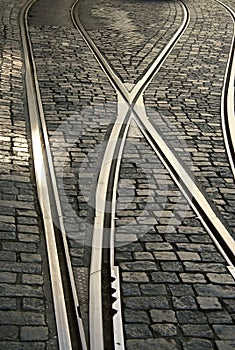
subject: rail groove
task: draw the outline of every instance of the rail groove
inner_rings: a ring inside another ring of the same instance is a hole
[[[71,10],[71,15],[74,25],[79,31],[88,45],[116,91],[118,100],[118,115],[112,129],[102,161],[95,194],[95,209],[90,274],[89,318],[90,344],[90,350],[116,349],[124,350],[124,339],[122,325],[118,267],[114,263],[114,245],[116,196],[121,159],[131,121],[135,120],[141,132],[164,165],[179,188],[195,212],[225,258],[234,277],[235,251],[235,243],[231,236],[227,227],[215,212],[195,181],[192,174],[180,162],[166,143],[157,129],[148,119],[143,100],[144,92],[165,61],[172,50],[187,28],[190,18],[189,10],[184,2],[180,0],[184,14],[183,20],[178,30],[159,55],[152,63],[143,77],[130,90],[121,82],[82,25],[76,13],[81,0],[77,0]],[[20,23],[25,63],[25,80],[31,128],[35,172],[40,206],[43,217],[47,247],[59,344],[60,349],[70,350],[77,349],[87,350],[82,320],[79,313],[79,304],[70,260],[56,180],[40,95],[34,59],[28,30],[27,17],[30,8],[37,0],[29,0],[21,11]],[[234,88],[233,81],[235,74],[235,38],[233,37],[230,56],[226,72],[221,104],[223,126],[226,147],[232,170],[235,178],[235,136],[231,130],[235,130],[234,111]],[[112,307],[117,311],[115,315],[110,314],[113,324],[110,330],[114,339],[107,339],[103,315],[102,272],[104,268],[108,270],[110,290],[114,290],[115,301]],[[69,285],[70,306],[65,301],[65,284]],[[229,11],[235,23],[235,13],[220,0],[215,0]],[[66,279],[61,274],[61,263],[66,271]],[[63,264],[58,257],[59,249],[63,257]],[[75,333],[70,330],[75,327]],[[71,319],[70,311],[73,315]]]
[[[91,350],[101,350],[105,348],[124,349],[124,341],[121,315],[118,276],[118,267],[114,265],[114,243],[115,221],[116,198],[119,170],[124,146],[131,120],[139,115],[135,110],[135,106],[139,104],[141,96],[153,77],[163,64],[176,43],[184,32],[189,22],[189,12],[186,6],[182,3],[184,13],[184,17],[182,23],[177,31],[156,59],[154,60],[141,80],[129,91],[116,75],[83,26],[77,15],[80,0],[77,0],[74,4],[71,10],[71,16],[74,24],[81,34],[116,91],[118,99],[118,114],[110,135],[103,158],[98,179],[95,196],[95,206],[94,223],[89,283],[90,287],[89,323],[90,341]],[[104,318],[102,306],[102,271],[105,267],[102,261],[106,258],[103,256],[104,250],[107,255],[106,247],[110,248],[108,253],[110,256],[107,260],[109,265],[110,277],[112,277],[115,270],[117,275],[113,278],[116,292],[117,313],[113,318],[113,333],[114,339],[113,343],[106,339],[107,335],[105,331]],[[110,231],[107,236],[107,229]]]
[[[90,332],[91,350],[100,350],[104,348],[104,343],[102,305],[102,278],[101,274],[102,268],[102,253],[105,216],[110,215],[110,245],[111,249],[110,268],[114,268],[113,246],[115,226],[114,220],[116,196],[116,192],[121,159],[128,130],[131,120],[134,119],[151,147],[158,156],[185,197],[188,201],[190,205],[200,219],[203,225],[228,263],[228,269],[235,278],[234,268],[235,262],[235,243],[226,225],[212,207],[196,183],[192,173],[184,167],[174,154],[169,146],[167,145],[155,126],[150,122],[146,114],[143,98],[143,93],[164,62],[187,27],[190,19],[190,15],[189,10],[184,2],[180,1],[182,5],[184,13],[184,19],[178,31],[151,65],[143,77],[132,89],[128,90],[115,73],[97,47],[86,31],[76,13],[81,0],[77,0],[71,11],[72,18],[75,26],[79,31],[92,51],[98,62],[115,89],[118,97],[118,115],[107,144],[101,167],[95,195],[96,201],[96,211],[94,219],[94,228],[93,235],[90,277]],[[110,212],[105,203],[111,202],[111,216]],[[96,289],[98,284],[100,289],[98,295]],[[229,67],[233,66],[234,70],[234,66],[231,62]],[[231,80],[228,84],[232,85]],[[231,126],[229,130],[233,130]]]
[[[227,68],[225,73],[224,84],[222,92],[221,101],[221,113],[224,138],[226,148],[230,164],[233,174],[235,179],[235,116],[234,107],[235,103],[234,96],[235,91],[234,87],[235,69],[235,12],[227,5],[219,0],[215,0],[220,4],[229,12],[233,20],[234,24],[234,30],[233,37],[231,43],[231,48],[228,60]]]
[[[33,156],[36,181],[39,203],[42,214],[45,234],[51,283],[57,330],[59,349],[64,350],[87,350],[85,335],[82,320],[79,314],[79,304],[75,286],[65,231],[63,223],[61,209],[53,164],[45,120],[42,105],[32,47],[30,39],[27,18],[29,10],[36,0],[31,0],[26,3],[21,12],[20,17],[20,26],[25,66],[25,82],[32,139]]]

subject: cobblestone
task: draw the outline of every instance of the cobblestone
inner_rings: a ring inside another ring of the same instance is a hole
[[[218,350],[232,350],[234,347],[235,346],[235,342],[233,341],[224,341],[218,340],[217,339],[216,344],[218,348]]]
[[[183,349],[186,350],[192,349],[192,348],[196,350],[203,349],[207,350],[211,350],[213,349],[213,345],[211,341],[202,339],[195,338],[195,339],[190,340],[183,342]]]
[[[181,23],[183,14],[180,4],[167,1],[163,3],[159,3],[157,8],[150,3],[139,3],[135,1],[130,1],[126,2],[121,0],[118,4],[114,0],[104,1],[102,0],[98,6],[94,0],[81,5],[80,9],[82,22],[100,50],[105,56],[116,73],[127,85],[134,84],[143,74],[152,61],[160,52]],[[120,16],[123,20],[120,24]],[[91,18],[92,18],[93,23],[91,26]]]
[[[170,339],[167,340],[160,338],[156,339],[138,340],[128,340],[127,343],[127,350],[134,350],[132,349],[139,350],[155,350],[159,348],[159,349],[166,350],[176,350],[177,348],[177,346],[174,340]]]
[[[141,323],[143,324],[129,324],[125,325],[125,332],[127,337],[129,338],[133,338],[137,339],[139,338],[143,339],[147,339],[152,336],[152,334],[147,324]]]
[[[124,282],[149,282],[149,279],[146,273],[142,272],[124,272],[122,276]]]
[[[175,316],[175,312],[171,310],[151,310],[150,312],[152,320],[155,323],[177,323],[176,317]]]
[[[177,334],[177,327],[175,325],[171,324],[163,323],[165,324],[153,324],[151,327],[152,330],[155,337],[169,337],[176,336]]]
[[[233,34],[233,23],[229,18],[229,14],[219,3],[212,1],[195,3],[191,1],[187,3],[192,14],[190,23],[184,35],[178,43],[164,65],[145,92],[145,101],[149,118],[156,124],[167,143],[171,145],[178,156],[193,172],[194,177],[198,181],[209,198],[216,206],[221,216],[227,221],[231,228],[231,234],[234,235],[234,216],[230,213],[234,212],[234,182],[227,157],[223,142],[220,106],[220,99],[226,66]],[[223,24],[218,32],[218,17],[224,18],[219,22]],[[205,59],[209,54],[210,59]],[[218,63],[220,68],[218,74]],[[209,17],[205,13],[210,13]],[[216,80],[214,74],[216,70]]]
[[[222,306],[219,301],[218,298],[212,297],[197,297],[197,301],[199,305],[202,310],[221,310],[222,308]]]
[[[125,279],[125,289],[130,293],[123,293],[123,311],[126,316],[130,312],[127,323],[135,325],[135,318],[133,312],[150,312],[151,319],[145,321],[152,333],[152,339],[171,339],[177,342],[170,345],[188,349],[190,344],[199,349],[199,345],[209,349],[215,349],[214,340],[217,336],[213,327],[217,314],[220,319],[217,324],[223,328],[224,323],[231,325],[233,321],[224,303],[229,300],[233,300],[233,293],[231,289],[234,281],[227,269],[227,265],[196,216],[186,203],[170,179],[167,180],[168,192],[166,187],[162,185],[162,177],[168,174],[153,155],[143,139],[129,138],[126,144],[127,150],[123,157],[123,167],[120,172],[120,182],[124,192],[125,186],[129,186],[128,179],[132,178],[132,185],[139,186],[138,174],[134,167],[129,167],[129,174],[125,171],[128,160],[135,161],[138,151],[143,173],[148,168],[146,159],[140,155],[146,153],[151,160],[152,172],[147,172],[145,183],[147,188],[154,185],[156,192],[155,198],[149,202],[145,198],[146,204],[143,210],[150,216],[155,219],[155,224],[146,227],[143,219],[143,226],[136,224],[137,237],[142,247],[143,251],[136,251],[133,247],[140,248],[136,241],[131,245],[124,244],[117,247],[116,262],[120,265],[122,278],[127,274],[126,270],[130,268],[130,274],[141,273],[143,265],[147,265],[144,270],[146,281],[149,277],[149,283],[142,283],[134,280],[134,290],[131,286],[132,282]],[[139,344],[145,347],[144,342],[134,341],[130,333],[126,333],[126,345],[131,349],[138,349]],[[122,226],[117,219],[117,233],[120,227],[123,233],[129,231],[128,223]],[[135,197],[140,198],[140,192],[136,192],[135,196],[126,204],[138,203]],[[181,218],[181,222],[171,225],[170,219],[175,216]],[[118,201],[116,215],[121,218],[125,209],[120,210]],[[120,253],[129,252],[124,261],[119,260]],[[133,261],[133,259],[139,259],[148,255],[149,259]],[[162,216],[169,219],[161,222],[158,216]],[[160,211],[158,198],[161,198],[161,209]],[[157,181],[160,173],[160,185]],[[149,299],[143,299],[143,296],[149,296]],[[156,271],[152,270],[155,263]],[[157,303],[162,297],[166,298]],[[157,205],[158,210],[154,210]],[[156,300],[152,299],[156,295]]]
[[[27,327],[22,327],[21,330],[20,337],[22,341],[46,341],[48,338],[48,328],[46,327],[31,327],[25,326]]]

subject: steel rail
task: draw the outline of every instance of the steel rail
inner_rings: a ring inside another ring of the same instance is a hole
[[[119,92],[123,97],[125,101],[129,104],[133,102],[136,98],[147,86],[153,77],[157,72],[160,68],[173,48],[176,43],[182,35],[188,25],[190,16],[189,15],[189,10],[185,5],[182,0],[179,0],[182,4],[184,15],[183,21],[179,27],[176,32],[157,57],[150,65],[143,77],[143,78],[138,81],[129,91],[124,83],[120,79],[116,74],[104,56],[89,35],[82,24],[78,16],[78,7],[82,0],[76,0],[71,9],[71,17],[74,25],[81,34],[88,46],[94,54],[97,61],[107,76],[115,90]]]
[[[231,43],[231,47],[224,79],[224,82],[221,99],[221,111],[222,125],[224,136],[224,140],[228,157],[233,174],[235,179],[235,116],[234,109],[235,105],[234,96],[235,91],[234,87],[235,71],[235,12],[227,5],[220,0],[216,0],[216,2],[223,6],[230,14],[233,20],[234,24],[234,30],[233,37]]]
[[[73,299],[74,312],[76,316],[79,334],[77,334],[80,349],[87,350],[87,346],[85,336],[82,320],[80,316],[80,308],[77,295],[69,253],[64,225],[63,223],[62,214],[54,169],[44,114],[42,104],[37,76],[32,46],[30,38],[27,19],[29,10],[36,0],[31,0],[26,2],[20,14],[20,27],[24,58],[25,66],[25,82],[32,139],[32,144],[34,165],[38,197],[43,219],[45,234],[52,291],[59,347],[62,350],[72,350],[74,349],[71,337],[71,333],[67,308],[65,298],[62,274],[61,273],[61,262],[59,261],[58,250],[56,235],[56,225],[59,229],[61,236],[66,266],[68,273],[71,291]]]
[[[135,120],[141,131],[154,151],[158,156],[170,174],[172,178],[191,206],[200,219],[203,225],[221,253],[227,261],[230,272],[235,278],[235,272],[234,268],[235,260],[235,243],[229,232],[229,230],[216,213],[194,180],[190,171],[185,169],[169,147],[165,142],[155,126],[149,120],[146,114],[143,99],[143,94],[149,84],[161,67],[167,57],[187,27],[190,15],[188,9],[182,1],[184,12],[184,20],[181,25],[180,30],[160,54],[149,68],[142,79],[129,91],[117,76],[86,31],[77,16],[73,18],[75,25],[92,51],[101,67],[105,73],[118,94],[118,106],[122,106],[122,109],[127,111],[119,114],[108,142],[105,155],[102,163],[101,170],[96,193],[96,203],[99,214],[95,218],[95,224],[93,240],[94,246],[98,247],[98,253],[92,256],[92,278],[94,281],[90,283],[90,290],[92,297],[94,304],[90,304],[91,310],[94,305],[100,305],[97,309],[97,316],[95,320],[90,319],[90,336],[97,340],[97,335],[101,337],[99,347],[92,343],[91,349],[103,349],[102,306],[102,298],[101,293],[95,295],[94,288],[98,280],[101,289],[101,275],[102,243],[103,245],[102,233],[104,226],[104,218],[107,212],[107,209],[103,202],[101,206],[98,200],[103,192],[102,202],[107,201],[107,194],[110,183],[110,176],[113,157],[118,154],[118,161],[114,162],[116,167],[115,178],[111,183],[113,187],[112,200],[112,216],[110,224],[111,228],[111,242],[115,231],[114,219],[117,183],[120,166],[120,160],[123,150],[125,141],[131,118]],[[120,136],[123,142],[114,150],[113,141],[117,146]],[[73,7],[73,13],[78,5],[78,0]],[[111,265],[114,261],[113,253],[111,253]],[[124,129],[120,123],[125,124]],[[109,166],[104,166],[109,162]]]
[[[190,172],[185,170],[178,159],[174,155],[174,154],[166,144],[159,133],[157,132],[157,128],[153,126],[143,111],[143,94],[153,77],[157,72],[165,61],[163,60],[160,65],[153,69],[151,65],[149,69],[141,80],[143,82],[143,86],[138,82],[127,96],[130,108],[135,115],[135,119],[139,121],[144,130],[151,130],[151,134],[155,135],[155,140],[158,140],[165,151],[171,159],[171,164],[174,164],[171,173],[176,172],[178,178],[182,177],[184,184],[186,184],[185,190],[185,194],[189,198],[186,192],[190,193],[193,197],[194,207],[196,202],[198,208],[197,212],[202,212],[202,208],[204,207],[205,216],[210,220],[202,220],[209,233],[216,243],[216,244],[227,261],[229,265],[233,266],[235,262],[234,258],[235,252],[235,248],[234,241],[226,227],[219,218],[201,191],[193,180]],[[180,28],[184,32],[188,23],[190,14],[188,9],[182,1],[181,1],[183,5],[185,18]],[[233,75],[230,74],[230,90],[229,99],[231,100],[234,92],[233,79]],[[96,50],[96,45],[93,43],[91,38],[89,38],[89,46]],[[234,70],[235,65],[231,63],[228,65]],[[230,113],[231,124],[232,125],[233,119],[231,118],[234,114]],[[138,108],[142,109],[142,114],[138,112]],[[110,69],[114,77],[116,74]],[[181,37],[177,34],[177,40]],[[102,54],[98,51],[98,57]],[[173,47],[169,48],[169,52],[171,51]],[[231,112],[231,104],[229,104],[230,111]],[[222,1],[216,0],[217,1],[222,4]],[[165,57],[167,57],[169,53],[166,53]],[[108,76],[109,79],[116,80]],[[105,59],[103,58],[101,66]],[[85,37],[89,37],[87,33]],[[97,54],[95,50],[93,54]],[[115,89],[119,89],[117,85]],[[203,206],[199,204],[203,202]],[[159,57],[155,60],[158,61]]]
[[[190,174],[176,157],[170,148],[165,142],[160,134],[157,130],[149,121],[145,112],[144,105],[138,107],[143,109],[141,113],[141,119],[140,116],[140,112],[136,113],[135,118],[136,123],[138,124],[141,131],[145,136],[153,150],[158,156],[170,174],[172,178],[187,200],[194,211],[200,219],[203,225],[215,243],[218,249],[224,257],[228,264],[228,268],[235,278],[235,272],[234,268],[235,264],[235,242],[226,226],[218,216],[196,183],[196,182]]]
[[[111,132],[103,158],[97,184],[95,199],[95,209],[90,272],[90,310],[89,325],[91,350],[99,350],[104,349],[104,341],[102,303],[102,253],[104,241],[103,241],[105,222],[108,218],[110,230],[110,265],[111,273],[118,269],[114,265],[114,257],[113,248],[115,226],[114,221],[116,205],[116,193],[121,159],[130,122],[136,113],[133,107],[156,73],[163,64],[178,40],[183,34],[189,23],[189,11],[181,0],[184,14],[182,23],[171,39],[156,59],[150,65],[143,78],[129,91],[117,76],[86,31],[75,12],[78,8],[80,0],[73,4],[71,11],[71,16],[74,24],[93,53],[96,59],[117,92],[118,100],[118,115]],[[115,321],[115,315],[113,321],[115,329],[114,335],[118,333],[118,337],[121,341],[114,341],[115,349],[124,349],[121,319],[120,315],[121,311],[119,309]],[[118,308],[121,301],[117,300]],[[111,173],[116,174],[111,177]],[[111,207],[108,203],[112,202]],[[115,287],[118,288],[116,282]]]

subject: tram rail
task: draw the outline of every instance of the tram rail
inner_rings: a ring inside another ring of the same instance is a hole
[[[115,90],[118,98],[118,116],[113,126],[102,161],[95,194],[95,204],[94,225],[89,282],[90,287],[89,302],[89,341],[91,350],[101,350],[105,348],[125,349],[122,324],[119,278],[118,268],[114,262],[114,245],[115,223],[116,195],[121,160],[128,131],[132,120],[136,122],[140,131],[156,154],[160,159],[212,238],[227,262],[232,275],[235,277],[235,243],[231,236],[227,227],[214,210],[195,181],[190,171],[185,168],[174,154],[154,125],[148,120],[143,99],[144,92],[165,61],[169,54],[186,30],[190,20],[190,13],[185,3],[181,1],[184,17],[180,27],[174,36],[152,63],[142,78],[129,90],[118,77],[94,43],[78,18],[79,0],[74,3],[71,11],[71,15],[74,25],[79,31],[90,48]],[[31,127],[35,171],[40,205],[42,212],[46,237],[59,343],[61,349],[88,349],[79,309],[79,305],[62,217],[62,212],[56,182],[53,164],[43,111],[32,48],[28,31],[27,16],[30,8],[37,0],[32,0],[27,3],[22,11],[20,21],[25,63],[25,79]],[[231,131],[234,127],[234,123],[229,105],[234,102],[232,80],[234,73],[234,54],[235,44],[233,40],[226,76],[222,102],[224,131],[227,139],[226,144],[232,169],[235,176],[234,148],[235,142]],[[110,294],[110,316],[104,325],[103,305],[104,297],[102,287],[104,280],[102,274],[104,268],[107,272],[106,277],[110,284],[107,291],[113,291],[114,304]],[[113,324],[109,330],[113,335],[114,339],[105,337],[110,318]],[[220,4],[226,7],[235,22],[235,14],[228,6],[216,0]],[[65,299],[65,292],[73,299],[67,305]],[[66,280],[61,273],[61,263],[66,271]],[[71,332],[75,320],[77,333]],[[112,309],[116,310],[116,314],[112,316]],[[59,261],[59,257],[63,256],[63,262]],[[56,238],[59,234],[59,243]]]
[[[174,154],[170,147],[167,145],[155,126],[150,122],[147,116],[143,100],[143,94],[151,81],[163,64],[171,51],[186,29],[190,19],[189,9],[185,3],[181,1],[184,13],[184,18],[180,27],[171,40],[155,60],[151,64],[142,78],[129,91],[120,80],[87,32],[78,17],[77,12],[80,1],[78,0],[74,5],[71,11],[72,18],[75,26],[80,32],[86,42],[94,54],[101,67],[114,87],[118,97],[118,116],[111,132],[103,159],[100,172],[95,196],[96,200],[94,222],[93,241],[92,245],[97,248],[92,250],[90,277],[90,331],[91,349],[101,349],[104,345],[102,321],[103,323],[102,306],[102,293],[97,294],[96,287],[98,281],[100,290],[102,289],[102,277],[101,279],[102,263],[103,232],[105,229],[105,222],[109,216],[111,259],[110,257],[111,271],[114,265],[113,249],[115,218],[115,212],[116,192],[121,159],[128,130],[132,119],[134,119],[140,130],[143,135],[169,172],[172,178],[186,198],[219,250],[226,260],[228,264],[228,268],[233,276],[235,276],[235,243],[226,225],[212,207],[198,185],[195,181],[192,173],[184,167]],[[93,314],[93,305],[96,305],[96,315]],[[97,335],[100,335],[99,341],[99,346],[97,346]],[[105,203],[112,203],[108,209]]]
[[[235,12],[227,5],[219,0],[215,0],[220,4],[229,12],[231,16],[234,23],[234,30],[233,37],[231,43],[231,48],[228,61],[227,68],[225,74],[224,83],[221,100],[221,108],[222,124],[224,136],[224,140],[230,164],[234,178],[235,178],[235,136],[234,132],[235,128],[234,99],[234,88],[235,66]]]
[[[87,347],[83,325],[79,310],[80,306],[78,300],[67,243],[66,235],[63,223],[62,216],[53,163],[50,148],[46,124],[43,111],[35,64],[33,52],[30,39],[27,18],[29,10],[36,0],[32,0],[27,2],[21,12],[20,19],[20,26],[24,57],[25,65],[25,82],[31,130],[34,165],[38,195],[44,226],[51,283],[59,347],[61,349],[71,350],[75,348],[85,350]]]
[[[110,340],[106,340],[106,336],[109,332],[104,332],[104,318],[102,308],[102,271],[106,268],[102,262],[104,259],[102,253],[107,246],[110,247],[110,257],[106,259],[110,266],[110,270],[109,275],[116,280],[118,276],[114,274],[115,268],[118,274],[118,267],[114,266],[114,242],[115,220],[116,196],[120,163],[127,134],[130,124],[132,118],[142,119],[141,118],[135,108],[138,105],[144,91],[171,51],[176,43],[184,32],[189,22],[189,12],[186,6],[182,3],[184,13],[184,17],[181,25],[170,41],[158,56],[151,64],[141,80],[129,91],[116,74],[108,63],[86,31],[78,17],[78,9],[80,1],[76,1],[71,10],[71,16],[74,24],[81,34],[94,54],[101,67],[115,89],[118,97],[118,116],[115,122],[110,135],[100,169],[95,196],[95,204],[94,225],[92,246],[90,272],[90,321],[89,325],[91,349],[96,349],[111,348]],[[114,331],[114,349],[124,349],[124,344],[122,332],[121,313],[120,307],[117,312],[113,319]],[[107,225],[110,230],[109,237],[110,242],[104,241],[104,236],[107,236]],[[118,296],[121,294],[118,289]],[[120,288],[116,283],[116,288]],[[121,303],[118,301],[119,308]],[[117,322],[114,321],[118,318]]]

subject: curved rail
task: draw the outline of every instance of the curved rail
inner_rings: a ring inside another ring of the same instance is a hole
[[[79,304],[69,254],[65,230],[62,218],[62,213],[59,198],[47,131],[39,89],[35,63],[29,33],[27,18],[29,10],[36,0],[31,0],[26,3],[21,12],[20,17],[20,26],[25,65],[25,81],[29,114],[32,139],[33,156],[36,181],[39,202],[42,213],[45,233],[53,300],[54,306],[59,348],[63,350],[73,350],[74,346],[78,349],[87,350],[85,335],[81,318],[79,314]],[[72,328],[77,331],[72,336],[70,314],[71,312],[74,323]],[[65,294],[73,299],[69,303],[65,301]],[[63,255],[63,262],[60,261]],[[61,271],[63,267],[63,276]]]
[[[227,5],[219,0],[215,0],[220,4],[229,12],[233,20],[234,24],[234,32],[231,44],[231,48],[224,80],[224,84],[222,94],[221,103],[221,107],[222,123],[225,143],[228,156],[233,175],[235,179],[235,126],[234,99],[234,95],[235,91],[234,87],[235,71],[235,12]]]
[[[118,115],[110,136],[102,162],[95,195],[95,213],[90,272],[90,312],[89,325],[91,350],[104,350],[104,336],[102,302],[102,265],[104,244],[107,244],[110,275],[113,279],[112,286],[116,300],[113,306],[118,311],[113,318],[114,344],[115,349],[124,349],[124,341],[122,329],[119,284],[119,274],[118,267],[114,265],[114,242],[116,195],[121,159],[129,127],[132,119],[136,121],[139,128],[154,151],[168,170],[175,182],[199,217],[202,223],[227,261],[234,276],[235,252],[235,244],[226,226],[217,215],[193,179],[193,174],[186,170],[165,142],[156,128],[148,119],[143,101],[144,92],[188,26],[190,15],[187,6],[181,1],[184,17],[180,27],[164,49],[149,67],[142,79],[130,90],[121,82],[82,25],[78,17],[75,13],[81,0],[77,0],[70,11],[75,26],[80,32],[115,89],[118,97]],[[58,248],[55,236],[55,221],[59,228],[67,272],[70,285],[73,305],[81,344],[79,348],[86,350],[87,348],[82,321],[79,315],[79,306],[63,222],[62,215],[52,159],[37,79],[36,71],[30,39],[28,31],[27,16],[29,10],[36,0],[29,0],[23,9],[20,18],[21,32],[25,61],[25,79],[31,127],[35,169],[40,207],[42,211],[47,245],[58,337],[60,349],[73,349],[67,306],[65,301],[63,276],[60,271],[61,265],[57,252]],[[226,135],[226,145],[232,169],[235,177],[235,161],[234,151],[235,147],[234,124],[234,115],[230,105],[234,106],[234,92],[233,79],[235,72],[235,39],[233,39],[223,92],[222,105],[224,131]],[[235,13],[221,1],[216,1],[227,8],[235,21]],[[109,234],[108,241],[104,241],[104,232],[108,228]],[[56,210],[52,211],[53,206]]]
[[[178,31],[157,58],[150,66],[143,78],[129,91],[117,76],[86,31],[75,12],[81,1],[77,0],[71,11],[72,18],[75,26],[80,32],[89,47],[92,51],[101,67],[115,89],[118,97],[118,115],[110,136],[103,159],[96,191],[96,201],[93,236],[90,277],[90,331],[91,349],[103,349],[104,339],[103,341],[102,297],[101,288],[102,278],[101,274],[102,266],[102,255],[104,223],[107,217],[109,222],[111,247],[110,258],[111,269],[114,267],[113,246],[115,224],[114,223],[116,193],[120,163],[126,137],[132,117],[136,122],[149,144],[167,169],[175,182],[193,209],[200,219],[203,225],[228,263],[228,267],[234,277],[235,251],[235,243],[229,232],[229,230],[216,213],[194,180],[193,175],[190,171],[184,168],[180,161],[174,154],[155,127],[148,119],[143,101],[143,93],[155,75],[159,70],[176,43],[184,32],[189,22],[190,14],[186,5],[181,1],[184,12],[184,19]],[[110,202],[112,203],[108,209],[107,206]],[[99,291],[97,294],[97,287],[99,284]]]
[[[114,240],[116,197],[119,169],[126,138],[130,124],[132,118],[142,118],[136,110],[136,105],[140,104],[141,96],[154,76],[161,67],[179,39],[183,34],[188,25],[190,16],[188,8],[181,2],[184,14],[183,20],[179,28],[159,55],[151,64],[141,80],[140,79],[130,92],[117,76],[86,31],[78,17],[78,8],[80,0],[76,1],[71,10],[71,17],[76,28],[77,28],[92,51],[101,67],[107,76],[117,93],[118,99],[118,115],[111,132],[103,158],[98,179],[95,196],[95,209],[93,234],[89,283],[90,287],[90,311],[89,326],[91,350],[99,350],[104,349],[105,337],[103,326],[102,295],[102,256],[104,247],[110,247],[110,258],[109,259],[111,275],[116,281],[118,277],[118,267],[114,266]],[[118,286],[114,282],[118,307],[116,315],[113,317],[114,337],[114,345],[115,349],[124,349],[124,343],[122,331],[121,315]],[[107,231],[107,222],[109,229],[109,241],[104,241],[104,231]]]

